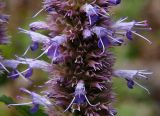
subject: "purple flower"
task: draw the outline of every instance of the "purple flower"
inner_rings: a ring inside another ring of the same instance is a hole
[[[33,31],[29,31],[21,28],[18,28],[20,31],[21,32],[26,34],[30,36],[32,41],[35,42],[42,43],[46,43],[50,42],[50,38],[46,36],[39,33]]]
[[[8,73],[8,77],[10,77],[12,79],[17,79],[19,76],[18,72],[15,68],[14,70]]]
[[[75,96],[75,99],[73,103],[80,104],[82,104],[86,102],[86,99],[84,95],[82,94]]]
[[[112,4],[117,5],[121,3],[121,0],[108,0],[108,2]]]
[[[118,34],[121,34],[125,36],[130,40],[132,39],[132,34],[133,34],[140,37],[145,40],[150,44],[153,43],[145,37],[141,35],[134,30],[135,29],[133,28],[138,29],[150,30],[152,28],[144,28],[148,26],[147,22],[146,20],[138,22],[134,21],[128,22],[124,22],[127,18],[128,17],[124,18],[123,18],[117,21],[117,22],[112,25],[112,29]]]
[[[45,46],[47,46],[42,49],[45,51],[36,58],[35,59],[35,60],[39,58],[45,54],[46,54],[53,59],[52,60],[52,61],[57,57],[58,53],[58,49],[60,45],[67,41],[67,39],[66,35],[56,36],[54,38],[50,38],[39,33],[32,31],[25,30],[21,28],[19,28],[20,31],[29,35],[30,35],[31,39],[33,42],[33,43],[30,47],[32,51],[36,50],[38,47],[38,43],[42,43],[44,47]],[[28,52],[28,48],[24,53],[23,56]]]
[[[100,19],[100,16],[102,16],[106,18],[108,18],[109,14],[102,8],[97,7],[99,6],[94,6],[90,4],[87,3],[81,7],[81,11],[86,13],[87,16],[89,20],[89,24],[92,26],[96,24]]]
[[[95,25],[100,19],[100,17],[95,14],[89,16],[90,18],[89,17],[90,23],[90,25]]]
[[[50,38],[46,36],[39,33],[33,31],[29,31],[21,28],[18,28],[20,31],[21,32],[26,34],[30,36],[32,41],[32,44],[27,48],[22,56],[25,56],[27,53],[29,49],[29,48],[33,51],[37,50],[39,46],[39,43],[46,44],[50,42]]]
[[[92,32],[96,34],[99,40],[98,43],[98,47],[103,49],[102,53],[101,53],[102,55],[105,51],[105,47],[108,47],[110,45],[115,44],[115,42],[119,43],[120,44],[124,43],[121,41],[119,41],[119,37],[117,40],[117,38],[112,36],[113,32],[109,30],[106,29],[106,28],[98,26],[96,26],[92,28]]]
[[[133,80],[127,79],[126,78],[128,88],[133,89],[133,87],[135,84]]]
[[[30,45],[30,49],[33,51],[37,50],[39,46],[39,43],[38,42],[34,42]]]
[[[25,74],[25,76],[24,74],[25,78],[30,78],[31,77],[33,73],[33,69],[32,68],[28,68],[28,69]]]
[[[132,33],[131,31],[127,31],[126,33],[126,37],[130,40],[134,39],[133,38]]]
[[[29,111],[34,112],[35,112],[39,109],[39,105],[41,105],[45,107],[46,108],[53,106],[52,105],[52,104],[46,96],[42,96],[34,92],[30,92],[30,91],[24,88],[21,88],[20,90],[30,95],[32,99],[32,101],[27,103],[14,104],[10,104],[7,106],[18,106],[29,105],[33,105],[33,108]]]
[[[31,113],[34,113],[38,111],[39,110],[39,106],[41,105],[33,103],[33,106],[30,110]]]
[[[28,58],[25,58],[17,57],[17,60],[6,60],[2,61],[2,64],[7,67],[14,69],[18,69],[17,68],[19,64],[29,65],[29,68],[32,68],[41,69],[45,71],[48,71],[50,67],[50,64],[44,61],[40,60],[36,60]]]
[[[32,76],[33,72],[33,70],[34,68],[41,69],[44,71],[49,72],[49,71],[51,67],[51,65],[50,64],[46,62],[41,60],[37,60],[26,58],[17,57],[17,60],[3,60],[2,63],[0,63],[4,70],[5,69],[7,71],[8,75],[9,78],[16,79],[20,76],[21,77],[26,81],[29,81],[28,77],[29,79]],[[28,65],[30,67],[25,70],[20,72],[19,72],[17,68],[20,64]],[[12,71],[11,72],[5,67],[12,68]]]
[[[51,38],[50,42],[49,42],[45,44],[46,46],[44,49],[43,53],[41,54],[36,58],[34,59],[37,59],[44,55],[45,54],[47,54],[49,58],[53,59],[52,60],[52,64],[53,62],[58,56],[60,54],[59,47],[61,45],[67,41],[67,36],[66,35],[62,35],[60,36],[56,36],[53,38]]]
[[[110,43],[109,39],[105,36],[103,36],[102,38],[101,36],[101,40],[100,38],[98,42],[98,47],[101,48],[102,48],[104,47],[102,46],[107,47],[111,44]]]
[[[83,10],[86,14],[89,19],[90,26],[91,25],[97,24],[96,23],[99,19],[99,10],[95,7],[90,4],[84,4],[86,5],[82,6],[81,10]]]
[[[84,29],[83,33],[83,37],[84,39],[88,39],[92,37],[92,32],[88,29]]]
[[[148,79],[147,75],[151,75],[152,73],[153,72],[149,72],[145,70],[115,70],[114,72],[114,76],[126,79],[127,83],[127,85],[129,88],[133,88],[134,84],[138,85],[139,86],[144,89],[149,93],[148,89],[147,89],[141,85],[136,81],[134,80],[135,78],[140,79]]]
[[[48,72],[50,67],[50,64],[42,60],[38,60],[27,58],[25,58],[17,57],[17,60],[22,64],[30,65],[29,66],[29,70],[30,68],[33,69],[40,69],[44,71]]]
[[[124,42],[123,38],[116,38],[116,40],[111,40],[111,45],[116,46],[121,46]]]
[[[16,69],[21,62],[17,60],[3,60],[2,63],[4,66],[9,68]],[[8,71],[7,70],[7,72],[8,72]]]
[[[78,105],[83,104],[87,102],[90,106],[94,107],[98,105],[99,104],[93,105],[91,104],[88,99],[86,95],[85,87],[84,82],[85,81],[80,80],[77,85],[75,89],[74,96],[74,97],[69,105],[64,112],[66,112],[72,105],[73,104],[77,104],[78,106],[78,110],[80,110],[80,106]]]
[[[118,114],[117,113],[116,109],[111,109],[110,114],[112,115],[110,116],[114,116]]]
[[[39,21],[38,22],[34,22],[29,25],[29,26],[32,31],[43,30],[49,30],[49,26],[45,23],[47,22]]]

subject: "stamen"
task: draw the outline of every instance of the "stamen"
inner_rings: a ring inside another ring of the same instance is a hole
[[[105,51],[105,47],[103,42],[101,38],[99,38],[102,45],[102,47],[103,51],[99,54],[102,55]]]
[[[89,20],[90,26],[92,24],[91,17],[89,14]]]
[[[148,21],[147,20],[143,20],[143,21],[136,22],[139,23],[147,23]]]
[[[140,72],[138,73],[143,74],[153,74],[153,72],[144,72],[140,70]],[[144,71],[146,71],[145,69]]]
[[[141,85],[137,82],[133,80],[135,84],[136,84],[140,87],[147,91],[148,93],[149,94],[150,94],[149,90],[143,86]]]
[[[22,74],[28,71],[30,69],[27,69],[21,72],[20,73]],[[9,77],[16,76],[20,74],[15,74],[13,75],[7,77]]]
[[[46,10],[43,8],[39,10],[32,18],[34,18],[38,16],[43,10]]]
[[[153,29],[151,28],[145,28],[133,27],[134,29],[145,30],[149,30],[149,31]]]
[[[43,50],[45,51],[41,53],[43,54],[41,54],[37,57],[34,59],[32,60],[36,60],[43,56],[44,54],[48,52],[48,50],[53,46],[53,42],[46,50]]]
[[[142,38],[148,42],[150,44],[152,44],[152,42],[145,37],[133,31],[131,31],[132,33]]]
[[[11,104],[7,105],[10,107],[11,106],[18,106],[27,105],[31,105],[32,103],[33,102],[29,102],[27,103],[15,104]]]
[[[113,40],[121,44],[122,42],[114,38],[113,37],[108,35],[108,37],[109,37]]]
[[[87,102],[90,106],[94,107],[98,105],[100,103],[93,105],[91,104],[86,95],[84,95],[86,100],[87,100]]]
[[[27,93],[31,95],[32,93],[28,90],[24,88],[20,88],[21,91]]]
[[[89,8],[98,16],[97,12],[94,10],[94,6],[93,8]]]
[[[22,79],[23,79],[28,82],[28,78],[27,80],[18,70],[16,70],[18,73],[20,77],[21,75]]]
[[[64,112],[66,112],[72,105],[75,100],[75,97],[74,97],[69,105],[65,110]]]
[[[94,0],[94,1],[89,4],[95,4],[97,0]]]
[[[101,13],[97,13],[106,18],[109,18],[107,16]]]
[[[139,26],[144,27],[148,26],[148,24],[139,24],[135,23],[135,26]]]
[[[128,19],[128,17],[124,17],[126,18],[123,18],[117,21],[117,23],[120,23]]]
[[[9,74],[10,72],[0,61],[0,64],[4,70],[8,72]]]
[[[53,62],[54,62],[57,51],[58,47],[56,47],[52,58],[51,64],[53,64]]]
[[[148,78],[148,77],[142,74],[138,74],[138,76],[146,78]]]
[[[30,47],[29,45],[23,54],[22,57],[24,57],[26,55],[30,48]]]

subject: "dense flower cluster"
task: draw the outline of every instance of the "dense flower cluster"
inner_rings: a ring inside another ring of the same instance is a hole
[[[147,79],[147,75],[153,74],[144,70],[117,70],[113,69],[115,59],[113,55],[109,50],[109,48],[126,44],[127,39],[132,41],[134,36],[138,36],[145,40],[150,44],[152,43],[146,38],[138,33],[136,29],[150,30],[146,20],[142,21],[136,21],[126,22],[127,18],[120,19],[116,22],[113,22],[110,12],[110,7],[120,4],[121,0],[50,0],[44,0],[44,7],[34,16],[37,16],[41,11],[45,10],[48,14],[47,21],[41,21],[30,23],[30,30],[19,28],[20,32],[27,34],[33,43],[27,48],[22,57],[19,57],[15,60],[6,60],[2,61],[3,67],[8,73],[8,76],[13,79],[21,77],[28,81],[32,75],[34,68],[39,68],[49,73],[51,79],[44,84],[48,88],[45,92],[47,96],[42,96],[24,89],[20,89],[32,96],[32,102],[19,104],[11,104],[8,106],[19,105],[26,105],[33,104],[33,108],[32,111],[37,111],[39,105],[44,106],[49,116],[53,116],[62,115],[67,112],[83,116],[113,116],[117,114],[115,109],[111,106],[114,99],[114,94],[112,91],[112,76],[119,77],[127,81],[127,86],[132,89],[135,84],[143,88],[148,91],[147,89],[138,83],[135,79]],[[41,47],[42,53],[34,59],[26,58],[27,53],[29,50],[34,51]],[[20,73],[17,68],[19,64],[25,64],[29,67]],[[51,62],[49,63],[40,59],[42,55],[47,55]],[[44,35],[38,32],[38,30],[44,30],[48,32],[48,35]],[[4,67],[8,67],[12,70],[10,71]]]

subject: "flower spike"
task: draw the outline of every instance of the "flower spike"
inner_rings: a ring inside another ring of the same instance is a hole
[[[20,105],[33,105],[31,112],[36,112],[41,104],[46,108],[46,113],[50,116],[56,116],[65,115],[61,113],[68,111],[68,115],[73,115],[69,113],[75,113],[82,116],[114,116],[118,113],[112,106],[112,102],[114,102],[115,96],[112,91],[112,76],[121,77],[126,81],[128,88],[133,89],[134,86],[137,85],[144,89],[149,93],[148,89],[139,84],[135,79],[148,79],[148,75],[153,74],[145,70],[113,70],[115,59],[113,52],[110,48],[115,47],[119,47],[126,44],[128,40],[131,41],[135,35],[150,43],[152,42],[138,32],[140,30],[150,30],[150,29],[146,20],[140,21],[127,21],[127,17],[122,18],[115,22],[112,17],[111,7],[119,5],[122,0],[43,0],[44,5],[41,10],[34,15],[36,16],[44,10],[47,11],[47,19],[44,21],[40,21],[34,22],[29,25],[30,30],[19,28],[20,32],[29,35],[31,40],[31,43],[22,56],[25,56],[29,50],[34,51],[41,47],[41,53],[35,58],[17,57],[17,60],[2,60],[0,68],[9,68],[13,69],[10,73],[10,78],[17,78],[20,76],[25,79],[29,80],[32,75],[34,69],[41,69],[49,74],[49,80],[43,85],[37,87],[45,89],[45,97],[22,88],[21,90],[27,93],[32,97],[32,101],[27,103],[23,103]],[[21,64],[29,66],[23,71],[18,71],[18,66]],[[45,55],[50,59],[49,63],[38,59]],[[47,32],[44,34],[40,34],[41,29]],[[57,105],[59,112],[56,107],[49,107],[53,104]],[[11,104],[16,106],[21,104]],[[0,24],[4,21],[0,20]],[[91,104],[92,102],[97,104]]]

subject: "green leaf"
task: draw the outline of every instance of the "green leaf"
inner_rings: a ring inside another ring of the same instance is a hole
[[[16,110],[20,113],[23,115],[21,116],[46,116],[48,115],[44,113],[42,109],[40,109],[35,113],[31,113],[30,111],[31,107],[29,106],[15,106]],[[10,104],[16,103],[12,100],[13,99],[4,95],[2,96],[0,96],[0,102],[1,102],[7,105]]]

